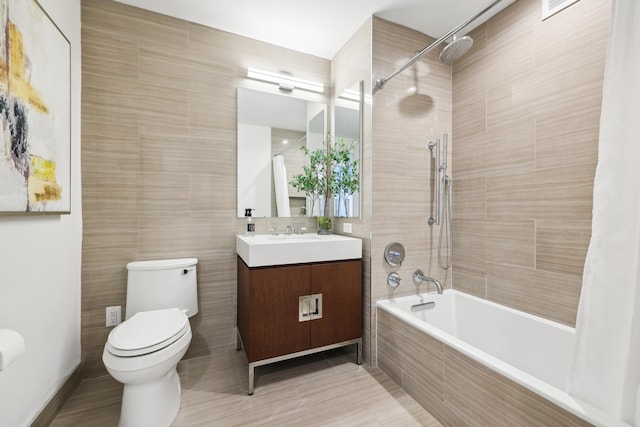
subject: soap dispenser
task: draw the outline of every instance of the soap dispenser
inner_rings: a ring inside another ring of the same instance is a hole
[[[255,235],[255,224],[252,217],[252,211],[255,209],[248,208],[246,209],[245,210],[245,216],[247,219],[247,223],[245,235],[247,236],[251,236]]]

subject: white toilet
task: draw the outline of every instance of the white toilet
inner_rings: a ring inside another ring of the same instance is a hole
[[[121,413],[118,427],[170,426],[177,413],[180,405],[180,383],[176,367],[186,352],[191,341],[192,334],[188,318],[198,313],[196,267],[198,260],[194,258],[176,259],[130,262],[127,266],[128,271],[126,307],[126,320],[111,331],[104,349],[102,359],[107,370],[113,378],[124,384]]]

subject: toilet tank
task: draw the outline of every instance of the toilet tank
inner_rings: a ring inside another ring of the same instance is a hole
[[[198,312],[196,267],[198,260],[194,258],[175,259],[140,261],[131,262],[127,264],[128,276],[127,282],[126,319],[128,319],[138,312],[176,307],[186,311],[187,316],[191,317]]]

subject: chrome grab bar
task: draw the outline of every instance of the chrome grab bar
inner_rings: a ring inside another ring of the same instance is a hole
[[[435,308],[435,302],[433,301],[429,301],[431,302],[426,302],[412,305],[410,309],[412,312],[426,310]]]

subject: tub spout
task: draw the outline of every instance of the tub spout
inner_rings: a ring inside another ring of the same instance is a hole
[[[417,285],[424,281],[432,282],[435,284],[437,291],[438,295],[443,293],[443,287],[440,281],[436,279],[424,275],[423,271],[418,269],[414,272],[413,276],[413,280],[416,285]]]

